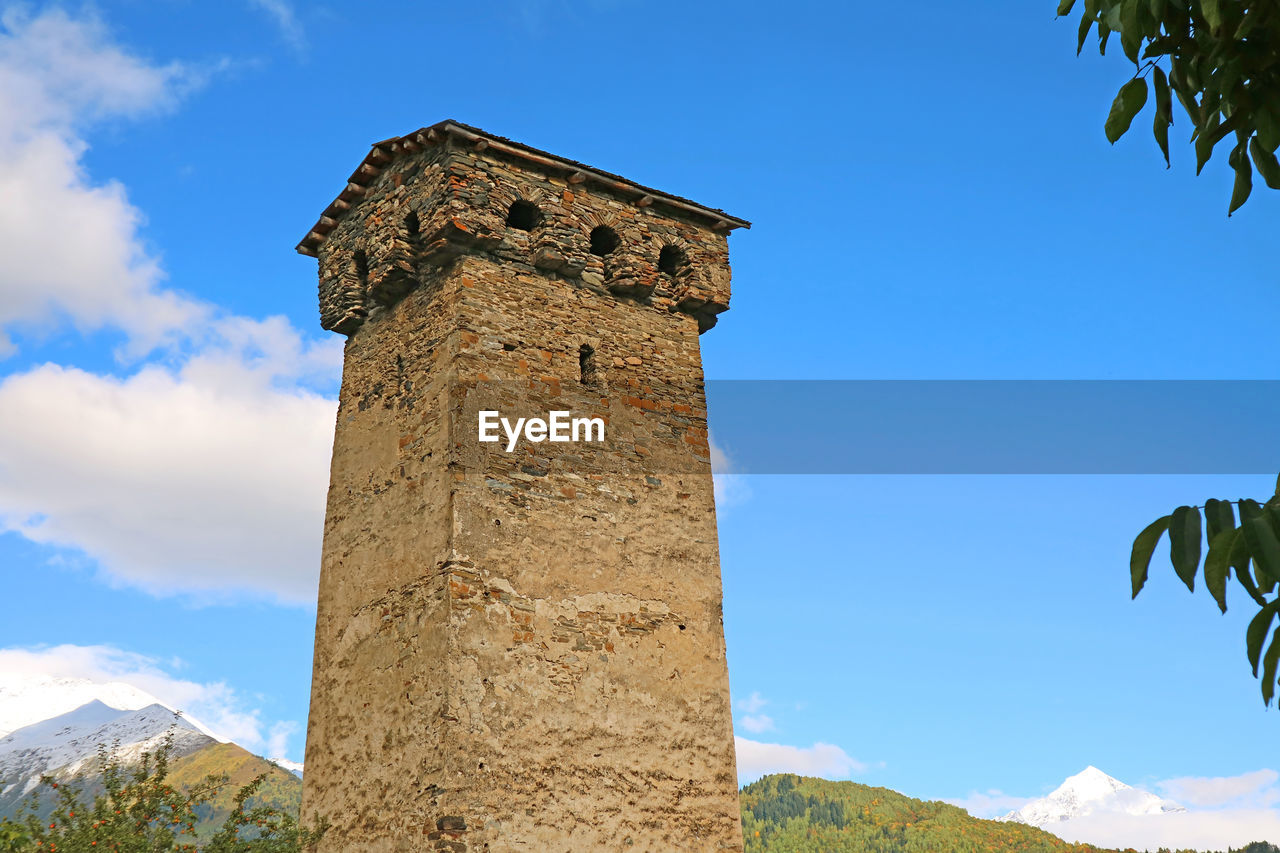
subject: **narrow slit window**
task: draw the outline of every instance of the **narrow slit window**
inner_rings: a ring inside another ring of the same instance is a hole
[[[590,234],[590,250],[592,254],[599,256],[606,256],[616,250],[620,244],[620,239],[617,233],[607,225],[601,225],[594,228]]]
[[[543,218],[542,213],[536,205],[524,199],[518,199],[509,207],[506,223],[510,227],[525,231],[532,231],[540,225]]]
[[[368,262],[365,250],[356,250],[354,254],[354,267],[359,282],[362,286],[366,286],[368,282]]]
[[[404,221],[405,225],[405,229],[410,239],[415,239],[420,235],[421,225],[418,215],[415,211],[411,211],[406,217]]]
[[[595,349],[591,345],[583,344],[580,348],[579,355],[580,377],[583,384],[587,386],[596,386],[598,379],[598,372]]]

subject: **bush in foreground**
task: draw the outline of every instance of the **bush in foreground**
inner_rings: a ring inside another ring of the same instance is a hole
[[[44,777],[41,783],[54,793],[56,806],[47,817],[38,817],[38,797],[26,805],[16,821],[0,818],[0,853],[86,853],[99,850],[115,853],[166,853],[170,851],[200,851],[204,853],[299,853],[313,848],[326,830],[323,822],[312,828],[301,827],[293,815],[272,807],[251,805],[252,799],[265,780],[265,774],[256,777],[237,792],[234,807],[218,831],[206,840],[196,837],[197,809],[208,802],[230,782],[225,775],[209,775],[197,784],[180,790],[169,783],[169,761],[174,745],[170,735],[154,753],[144,753],[138,767],[125,768],[115,750],[99,746],[103,791],[86,804],[80,787]]]

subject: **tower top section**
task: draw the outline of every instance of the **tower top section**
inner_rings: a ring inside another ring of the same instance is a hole
[[[424,282],[433,280],[464,257],[499,264],[514,277],[531,272],[642,306],[695,317],[699,332],[709,329],[729,306],[730,280],[727,233],[751,223],[723,212],[453,121],[445,121],[401,137],[377,143],[296,250],[319,260],[321,326],[351,336],[380,310],[389,309]]]
[[[448,119],[407,134],[374,143],[363,161],[348,179],[347,184],[295,249],[301,254],[317,258],[321,246],[345,214],[364,197],[370,187],[388,167],[398,160],[430,148],[453,143],[479,152],[487,151],[546,173],[548,177],[560,177],[572,185],[582,184],[587,189],[599,189],[623,199],[630,200],[638,207],[656,206],[715,230],[727,232],[737,228],[750,228],[750,222],[713,208],[633,182],[625,178],[453,120]]]

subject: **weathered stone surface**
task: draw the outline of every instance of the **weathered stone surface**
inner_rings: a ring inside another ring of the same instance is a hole
[[[591,283],[603,282],[609,291],[661,310],[682,311],[698,317],[701,331],[714,326],[714,316],[728,309],[731,290],[726,235],[648,206],[640,207],[604,192],[565,189],[563,182],[485,153],[443,143],[400,158],[386,167],[329,235],[319,251],[321,326],[350,335],[364,321],[371,303],[390,305],[405,295],[429,268],[447,265],[463,254],[484,254],[577,279],[591,272]],[[507,212],[519,198],[536,205],[540,213],[538,226],[527,232],[506,225]],[[589,232],[599,224],[613,229],[619,237],[618,249],[602,257],[589,253]],[[658,271],[658,259],[664,247],[677,248],[682,261],[674,272]],[[364,251],[368,270],[359,275],[354,252]],[[419,236],[410,236],[409,216],[414,216]]]
[[[322,323],[348,335],[334,448],[321,573],[303,812],[331,820],[323,851],[697,851],[742,849],[721,608],[721,590],[698,331],[729,302],[725,235],[581,185],[569,186],[486,152],[439,145],[390,164],[319,248]],[[523,444],[512,453],[476,441],[476,412],[486,406],[521,416],[563,409],[609,421],[605,443]],[[537,202],[543,223],[529,232],[506,225],[507,211],[518,198]],[[605,257],[590,253],[589,231],[602,223],[618,232],[619,246]],[[690,262],[675,275],[656,269],[661,246],[678,241]],[[594,353],[595,375],[583,383],[583,347]]]

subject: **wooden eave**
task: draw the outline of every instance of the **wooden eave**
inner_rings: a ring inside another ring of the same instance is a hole
[[[452,120],[446,120],[405,135],[376,143],[349,179],[346,186],[326,209],[297,247],[298,253],[315,257],[325,239],[349,209],[360,200],[385,168],[399,159],[453,139],[478,151],[489,149],[506,157],[534,165],[548,174],[563,177],[569,184],[599,187],[640,207],[663,207],[700,222],[712,229],[727,232],[736,228],[750,228],[750,222],[681,197],[661,192],[618,176]]]

